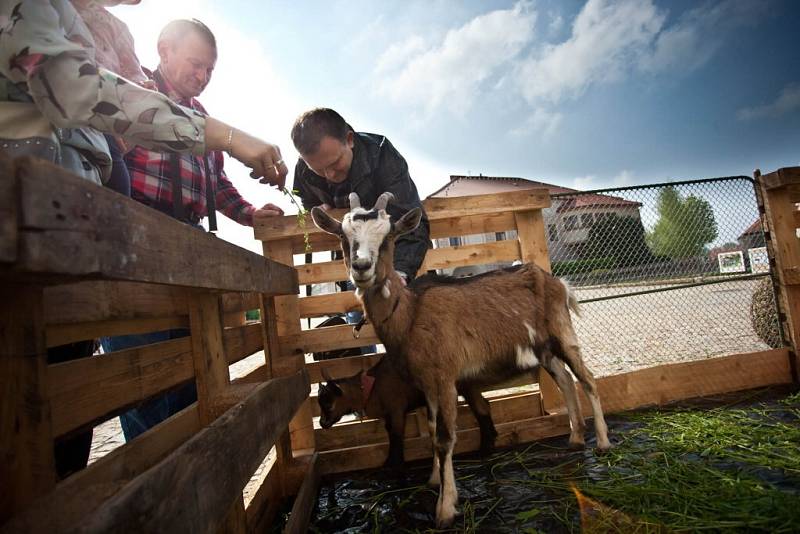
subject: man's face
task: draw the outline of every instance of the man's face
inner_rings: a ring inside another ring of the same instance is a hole
[[[352,163],[353,155],[353,132],[350,130],[344,143],[330,136],[324,136],[320,142],[318,149],[312,154],[301,154],[302,158],[311,170],[318,175],[324,177],[328,182],[337,184],[344,182],[347,178]]]
[[[196,32],[190,30],[183,39],[173,45],[163,44],[159,48],[162,72],[181,98],[191,98],[200,95],[210,80],[216,61],[216,50]]]

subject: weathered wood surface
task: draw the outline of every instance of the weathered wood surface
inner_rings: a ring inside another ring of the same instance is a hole
[[[761,175],[760,180],[761,182],[767,190],[777,189],[794,185],[800,185],[800,166],[792,167],[781,168],[773,172],[767,174]]]
[[[0,263],[16,261],[18,241],[17,211],[18,207],[15,201],[17,197],[17,183],[13,176],[13,165],[11,160],[4,151],[0,151]]]
[[[250,397],[227,412],[172,453],[155,467],[142,474],[106,502],[104,506],[84,518],[81,524],[68,532],[215,532],[220,528],[231,505],[309,392],[308,376],[304,371],[292,376],[274,379],[258,387]]]
[[[30,534],[47,534],[65,531],[81,523],[84,517],[93,512],[109,498],[118,492],[137,476],[155,465],[201,429],[196,403],[139,436],[132,442],[114,450],[91,465],[60,483],[53,492],[40,494],[33,504],[0,528],[0,533],[7,534],[24,532]]]
[[[323,451],[354,446],[388,442],[383,421],[374,419],[370,419],[360,422],[353,422],[335,425],[328,429],[316,429],[317,450]],[[538,392],[507,395],[488,399],[494,422],[498,424],[536,417],[543,415]],[[462,429],[477,428],[478,424],[468,406],[464,403],[460,403],[458,407],[457,428]],[[412,412],[407,415],[405,437],[410,438],[420,436],[422,432],[427,432],[427,422],[420,429],[416,413]]]
[[[3,266],[1,273],[38,275],[49,280],[92,279],[123,280],[232,291],[254,291],[267,294],[289,294],[297,292],[297,277],[294,268],[274,262],[201,231],[196,231],[169,217],[110,190],[88,183],[58,167],[29,158],[18,158],[14,173],[0,176],[0,181],[16,181],[17,198],[10,200],[18,205],[17,238],[17,256],[12,264]],[[0,225],[9,224],[7,217]]]
[[[351,348],[365,346],[380,343],[372,325],[368,323],[361,330],[358,338],[353,337],[353,325],[344,325],[306,330],[290,335],[281,336],[279,340],[285,366],[285,358],[293,355],[345,348]],[[279,360],[277,367],[282,365]]]
[[[319,490],[321,479],[321,472],[319,466],[319,455],[315,452],[309,460],[309,464],[307,468],[307,472],[293,505],[292,510],[283,534],[302,534],[306,532],[310,521],[311,515],[315,506]]]
[[[190,380],[194,374],[191,352],[191,338],[187,337],[98,356],[48,366],[49,397],[52,413],[54,435],[59,436],[81,427],[102,421],[152,396]],[[261,328],[260,323],[224,330],[224,345],[229,365],[261,349]]]
[[[505,447],[569,433],[569,422],[566,414],[556,414],[515,421],[496,425],[498,436],[496,440],[496,447]],[[388,443],[382,443],[329,451],[320,453],[321,468],[323,475],[380,467],[386,459],[388,452]],[[405,439],[405,460],[410,461],[432,457],[431,439],[426,436]],[[478,428],[457,430],[455,449],[456,454],[478,450],[480,444],[480,432]]]
[[[131,320],[181,318],[188,320],[187,288],[131,282],[86,281],[82,282],[46,287],[44,291],[44,321],[49,329],[84,323],[127,321]],[[259,308],[258,294],[252,293],[234,292],[222,294],[223,312],[227,314]]]
[[[546,188],[537,188],[496,194],[461,197],[426,199],[423,203],[430,221],[432,238],[455,236],[513,229],[513,212],[542,209],[550,206],[550,198]],[[298,224],[296,216],[286,216],[258,219],[255,225],[255,238],[267,242],[271,241],[288,240],[294,253],[302,253],[304,249],[304,234],[307,233],[313,251],[319,251],[338,249],[338,239],[319,230],[310,220],[306,220],[306,228],[301,228]],[[337,209],[330,212],[333,217],[340,219],[347,211],[343,209]]]
[[[42,293],[39,287],[4,287],[0,309],[0,525],[16,511],[27,505],[40,494],[48,491],[55,485],[56,477],[53,450],[53,439],[49,403],[47,398],[46,351],[44,340],[42,318]]]

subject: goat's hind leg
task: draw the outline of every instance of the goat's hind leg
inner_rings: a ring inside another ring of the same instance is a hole
[[[585,424],[578,400],[577,395],[577,391],[574,381],[567,370],[563,360],[551,354],[549,358],[545,357],[542,364],[545,369],[553,378],[564,396],[568,413],[571,429],[569,441],[569,447],[573,449],[579,449],[584,447],[585,443],[584,435],[585,431]]]
[[[427,421],[429,433],[432,444],[432,457],[433,457],[431,474],[427,483],[428,487],[435,488],[439,487],[441,483],[439,458],[437,452],[437,426],[438,404],[435,399],[426,399],[427,409]]]
[[[498,435],[492,419],[489,403],[481,393],[480,388],[473,386],[466,386],[461,389],[460,393],[464,396],[476,419],[480,428],[480,453],[484,455],[491,453],[494,448],[495,439]]]
[[[611,446],[608,436],[608,432],[594,377],[591,371],[585,366],[578,346],[575,344],[563,346],[565,362],[581,384],[590,402],[592,407],[594,423],[598,448],[602,451],[610,450]]]
[[[456,513],[456,506],[458,495],[455,482],[452,457],[456,438],[457,398],[457,391],[454,383],[440,383],[439,410],[437,420],[436,452],[439,458],[441,483],[436,510],[436,528],[447,528],[453,523]]]

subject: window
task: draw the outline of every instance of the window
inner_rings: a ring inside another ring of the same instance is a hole
[[[558,232],[557,227],[555,224],[551,224],[549,225],[548,226],[548,239],[553,242],[559,241],[558,240]]]
[[[594,217],[592,213],[586,213],[581,215],[581,226],[587,228],[591,227],[594,223]]]
[[[578,220],[577,216],[573,215],[571,216],[567,216],[565,219],[565,230],[569,231],[570,230],[574,230],[578,225]]]
[[[505,232],[496,232],[495,235],[495,241],[502,241],[506,240],[506,236]]]
[[[450,246],[458,246],[461,244],[461,240],[460,237],[451,237],[450,236],[449,241]]]

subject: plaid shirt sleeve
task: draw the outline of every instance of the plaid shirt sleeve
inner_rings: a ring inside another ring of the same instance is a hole
[[[217,209],[233,220],[245,226],[253,226],[253,215],[256,209],[253,205],[246,201],[227,177],[223,167],[224,163],[224,159],[221,152],[216,151],[214,155],[218,171],[219,169],[215,200]]]

